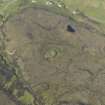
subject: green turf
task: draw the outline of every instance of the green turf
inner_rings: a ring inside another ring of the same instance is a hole
[[[96,20],[97,21],[98,21],[105,24],[105,13],[104,15],[105,7],[105,0],[0,0],[0,14],[6,16],[10,13],[17,11],[21,5],[28,4],[42,4],[51,6],[54,5],[59,7],[60,8],[68,9],[71,12],[77,10],[77,9],[83,12],[90,17]]]

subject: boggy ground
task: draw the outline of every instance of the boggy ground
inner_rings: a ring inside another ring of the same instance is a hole
[[[53,12],[47,9],[36,7],[29,7],[31,8],[26,8],[17,14],[9,18],[4,24],[1,30],[3,35],[5,35],[5,47],[6,45],[5,51],[11,59],[16,60],[21,69],[24,78],[30,85],[35,93],[39,94],[45,105],[82,105],[86,104],[93,105],[105,105],[105,83],[104,85],[105,79],[105,57],[104,59],[105,53],[105,44],[104,46],[105,40],[104,33],[103,33],[95,28],[94,24],[90,24],[86,18],[85,23],[78,22],[66,16],[61,15]]]

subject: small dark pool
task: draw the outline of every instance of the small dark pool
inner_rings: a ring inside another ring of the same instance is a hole
[[[70,32],[74,32],[72,33],[76,32],[76,30],[73,26],[69,25],[67,25],[67,31]]]

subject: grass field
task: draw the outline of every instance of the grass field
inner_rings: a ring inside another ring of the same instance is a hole
[[[6,16],[10,13],[15,11],[23,4],[37,4],[50,5],[48,6],[54,5],[60,7],[58,8],[63,8],[70,11],[71,12],[77,10],[79,10],[89,17],[101,23],[104,23],[105,24],[105,0],[0,0],[0,14]]]

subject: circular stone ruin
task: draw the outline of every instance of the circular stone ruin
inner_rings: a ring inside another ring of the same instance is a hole
[[[99,78],[100,72],[104,70],[104,66],[105,62],[101,61],[104,60],[103,56],[105,56],[104,51],[104,47],[105,39],[97,30],[92,32],[92,29],[95,30],[93,27],[88,24],[81,23],[74,21],[68,17],[56,13],[47,9],[36,7],[29,7],[31,8],[26,8],[21,11],[13,16],[8,18],[8,19],[4,24],[2,30],[2,32],[5,36],[5,51],[11,58],[17,62],[21,69],[21,71],[25,80],[29,82],[35,92],[37,91],[42,96],[46,103],[47,103],[48,100],[49,105],[57,101],[66,93],[70,95],[75,91],[79,91],[85,88],[88,89],[94,93],[93,97],[98,96],[100,96],[101,92],[105,93],[104,84],[105,77]],[[101,80],[99,87],[97,82]],[[45,98],[44,93],[44,91],[47,95]],[[104,99],[104,95],[103,94],[102,99]],[[85,23],[88,23],[87,19]],[[85,95],[87,95],[88,96],[86,92]],[[86,100],[90,101],[86,98]],[[43,85],[46,84],[48,85]]]

